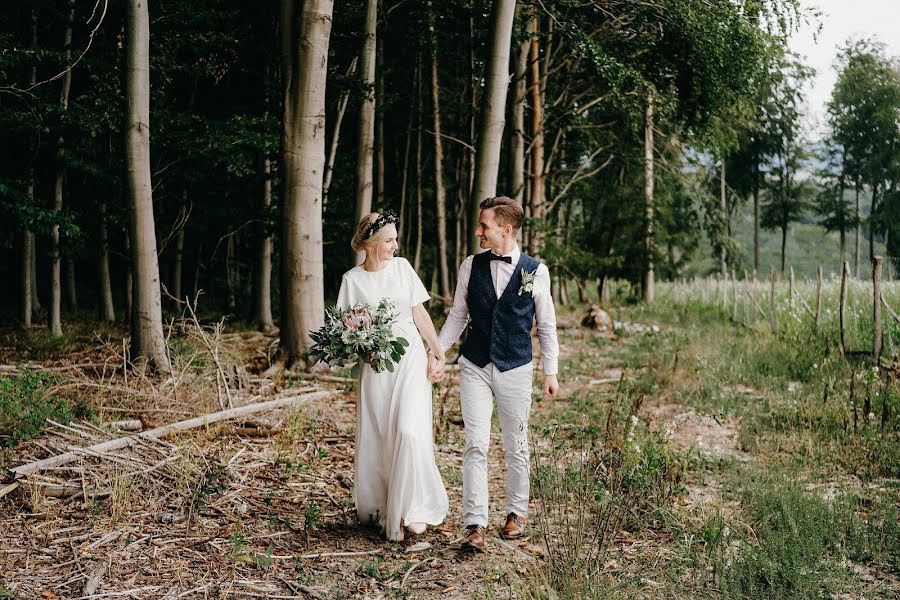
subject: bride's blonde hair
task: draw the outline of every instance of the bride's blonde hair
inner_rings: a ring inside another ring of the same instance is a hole
[[[357,225],[351,241],[351,246],[353,250],[358,252],[375,245],[383,241],[388,237],[387,226],[382,226],[369,237],[366,237],[370,227],[382,215],[374,212],[366,215],[361,219]]]

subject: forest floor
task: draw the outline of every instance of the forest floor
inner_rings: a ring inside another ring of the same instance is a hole
[[[0,342],[0,398],[6,397],[0,434],[11,437],[15,419],[34,427],[34,437],[8,438],[0,466],[6,468],[128,434],[111,428],[112,421],[138,417],[145,429],[219,410],[231,394],[234,405],[301,396],[293,406],[205,426],[115,452],[82,453],[76,461],[28,478],[0,500],[0,598],[314,598],[789,597],[887,598],[900,596],[900,444],[894,387],[870,397],[874,382],[860,382],[853,393],[867,408],[854,433],[841,368],[832,358],[798,356],[790,343],[769,334],[737,328],[717,313],[666,307],[614,309],[613,317],[631,324],[612,339],[578,325],[582,308],[560,310],[561,394],[555,401],[535,396],[532,406],[533,501],[529,537],[514,543],[500,540],[504,473],[501,437],[496,422],[490,442],[491,529],[485,556],[461,551],[461,466],[464,443],[455,370],[434,390],[436,457],[451,501],[448,522],[408,541],[386,543],[375,529],[357,524],[352,499],[355,396],[352,383],[264,372],[274,340],[254,332],[184,323],[172,332],[173,375],[161,381],[123,375],[120,329],[86,324],[58,343],[7,331]],[[879,398],[894,409],[880,427]],[[16,401],[32,410],[11,411]]]

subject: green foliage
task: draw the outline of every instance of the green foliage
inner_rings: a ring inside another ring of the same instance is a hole
[[[21,441],[37,435],[48,418],[64,424],[76,419],[87,418],[93,413],[90,407],[81,402],[73,404],[63,398],[47,394],[47,388],[54,384],[55,378],[44,373],[26,370],[23,374],[0,378],[0,444],[11,447]]]

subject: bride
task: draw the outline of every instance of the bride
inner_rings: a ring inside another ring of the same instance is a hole
[[[407,338],[410,344],[394,371],[375,372],[368,364],[363,364],[359,385],[355,462],[355,503],[360,522],[378,524],[390,540],[404,540],[404,529],[413,534],[423,533],[428,525],[441,524],[448,513],[448,498],[434,458],[431,383],[441,378],[446,361],[430,317],[422,303],[430,299],[430,295],[407,260],[393,255],[398,251],[396,216],[389,210],[384,214],[372,213],[359,220],[351,245],[356,252],[365,251],[365,261],[343,275],[337,304],[342,310],[361,302],[375,307],[384,299],[392,300],[397,316],[393,328],[394,336]],[[421,336],[427,341],[429,349],[427,355]]]

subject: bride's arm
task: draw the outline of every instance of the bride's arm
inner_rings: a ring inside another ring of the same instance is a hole
[[[445,355],[438,340],[437,333],[430,316],[423,304],[419,304],[411,308],[414,321],[420,333],[428,344],[429,350],[434,356],[440,359],[444,359]]]
[[[423,304],[419,304],[412,307],[412,311],[413,319],[420,333],[425,339],[429,347],[428,373],[430,378],[434,381],[440,381],[443,377],[443,370],[446,364],[446,359],[445,354],[438,340],[437,334],[431,318]]]

